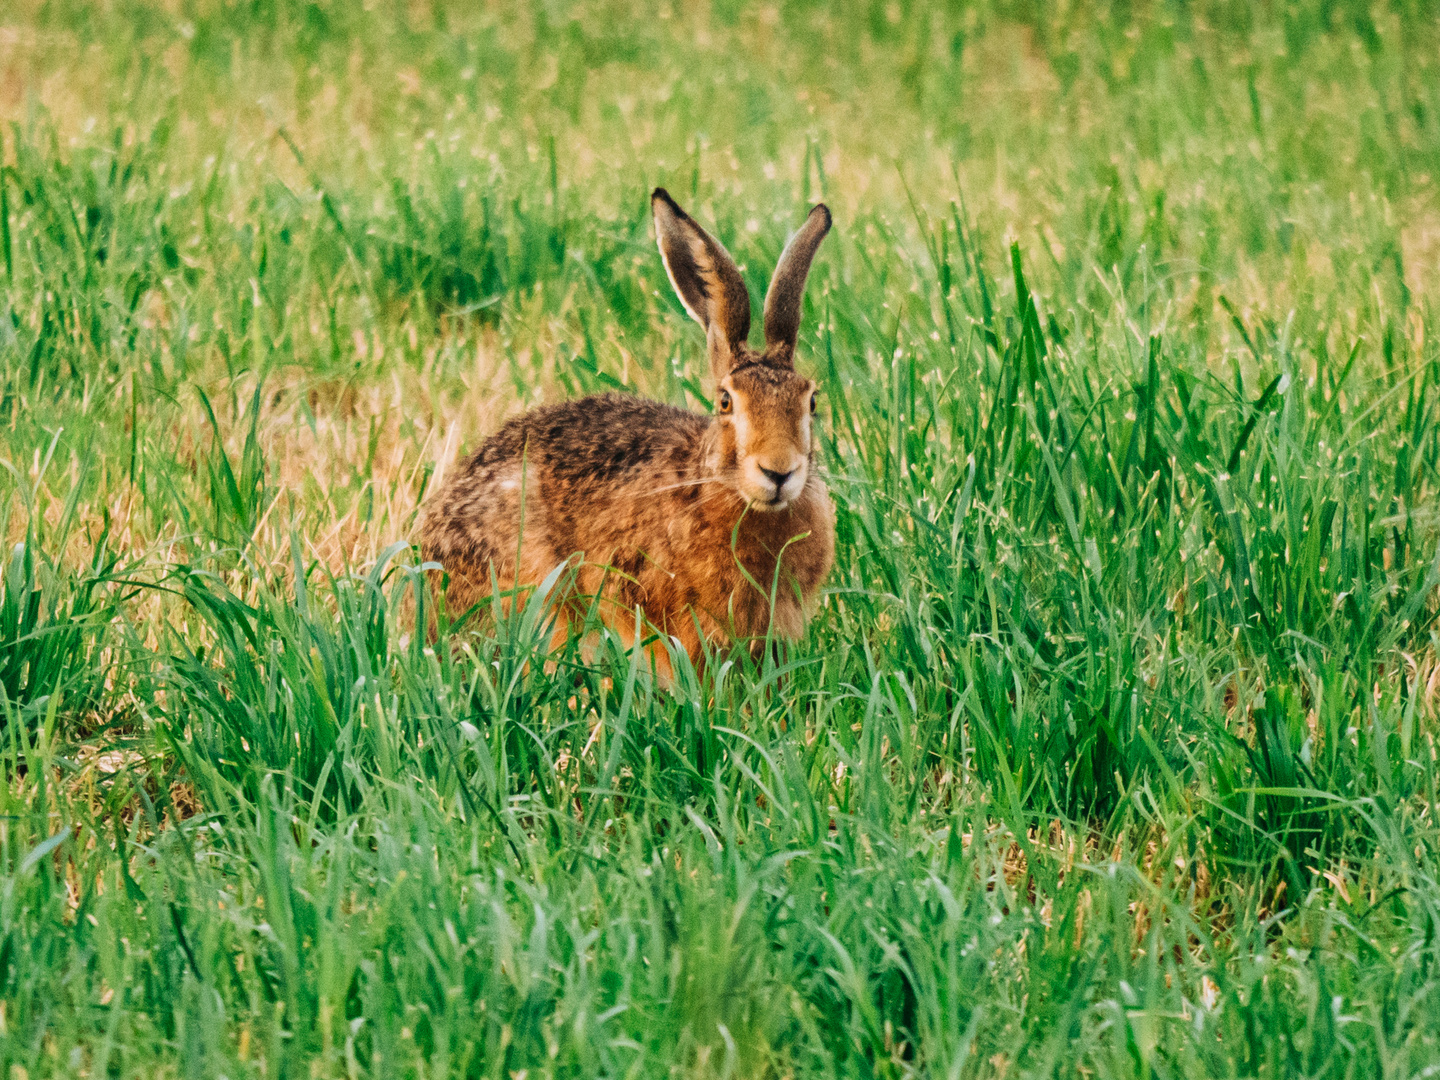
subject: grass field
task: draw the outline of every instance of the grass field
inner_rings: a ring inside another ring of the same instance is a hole
[[[1421,1077],[1440,1067],[1440,14],[1418,0],[975,5],[576,1],[527,4],[15,0],[0,11],[0,532],[0,1077],[182,1077]],[[838,516],[838,560],[817,619],[781,670],[724,654],[666,686],[616,640],[531,661],[548,636],[545,596],[432,648],[405,631],[423,496],[503,419],[537,403],[617,387],[708,410],[703,338],[672,295],[652,241],[647,194],[662,183],[731,248],[758,297],[788,233],[822,197],[837,220],[811,275],[799,366],[821,382],[823,459]]]

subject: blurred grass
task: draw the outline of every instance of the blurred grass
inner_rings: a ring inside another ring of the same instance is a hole
[[[109,3],[22,2],[0,13],[1,529],[9,546],[0,579],[0,1066],[11,1076],[1415,1076],[1440,1062],[1436,936],[1440,366],[1432,325],[1440,287],[1440,19],[1424,4],[814,5]],[[613,636],[534,659],[550,636],[543,594],[478,635],[428,645],[408,632],[417,571],[407,544],[420,500],[503,418],[539,401],[619,387],[705,408],[704,352],[654,257],[645,197],[665,184],[734,251],[755,295],[808,200],[825,198],[839,223],[812,276],[802,360],[824,388],[823,452],[838,513],[838,562],[819,617],[783,674],[727,655],[663,688]]]

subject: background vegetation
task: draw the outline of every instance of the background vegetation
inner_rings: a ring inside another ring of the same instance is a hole
[[[1440,19],[1426,2],[1245,2],[644,4],[610,0],[516,4],[18,0],[0,13],[0,384],[0,768],[0,1068],[5,1076],[1414,1077],[1440,1066],[1440,764],[1437,760],[1440,408]],[[663,182],[732,248],[756,294],[809,200],[825,198],[838,220],[812,275],[802,362],[824,385],[823,453],[839,517],[839,560],[813,631],[780,673],[725,655],[666,689],[613,639],[588,662],[572,647],[531,663],[547,633],[543,594],[484,632],[428,648],[405,632],[419,503],[503,418],[538,402],[617,386],[706,409],[703,343],[671,294],[650,238],[646,195]]]

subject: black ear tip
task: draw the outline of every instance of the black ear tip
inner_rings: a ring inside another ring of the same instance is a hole
[[[669,194],[667,190],[662,187],[656,187],[652,194],[652,205],[656,202],[662,202],[670,209],[678,214],[683,215],[683,211]]]
[[[831,212],[825,204],[821,203],[817,203],[810,212],[811,217],[818,213],[823,215],[824,228],[828,231],[833,224],[833,218]]]

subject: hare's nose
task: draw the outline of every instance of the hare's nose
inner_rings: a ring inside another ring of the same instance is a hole
[[[780,472],[762,467],[761,470],[765,476],[775,484],[777,491],[780,489],[793,473],[795,471]]]

